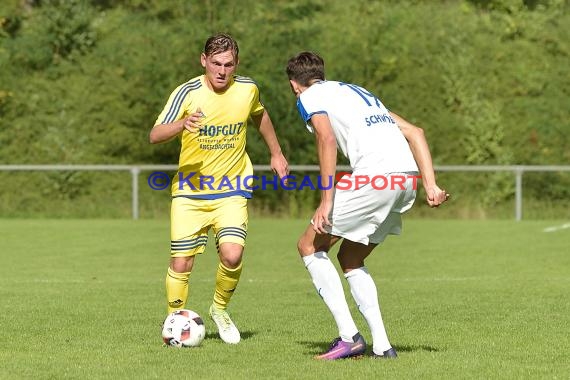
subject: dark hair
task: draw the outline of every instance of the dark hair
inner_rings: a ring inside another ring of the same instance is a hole
[[[232,51],[235,58],[237,58],[239,53],[239,48],[237,42],[228,34],[223,33],[219,33],[208,38],[205,44],[204,49],[204,53],[206,56],[210,56],[214,54],[222,53],[228,51]]]
[[[316,53],[304,51],[289,59],[286,70],[289,79],[297,81],[300,85],[308,87],[314,80],[325,80],[324,64],[324,60],[318,55]]]

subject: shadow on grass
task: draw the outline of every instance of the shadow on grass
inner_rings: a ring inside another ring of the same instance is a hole
[[[324,352],[330,348],[331,342],[325,342],[305,341],[297,341],[297,343],[305,347],[306,349],[305,353],[307,354],[316,355],[320,354]]]
[[[426,345],[394,345],[394,349],[395,348],[397,352],[414,352],[418,351],[437,352],[441,350],[437,348],[432,346]]]
[[[330,348],[330,342],[301,341],[296,342],[306,348],[305,354],[309,354],[317,355],[324,352]],[[415,352],[420,351],[433,352],[437,352],[441,350],[433,346],[425,345],[394,345],[394,347],[398,353],[403,352]],[[367,348],[367,353],[372,353],[372,346],[370,343]]]
[[[257,335],[257,332],[251,331],[241,331],[240,330],[241,340],[245,340],[249,339],[254,336]],[[219,333],[215,332],[207,332],[204,339],[206,340],[217,339],[221,339]]]

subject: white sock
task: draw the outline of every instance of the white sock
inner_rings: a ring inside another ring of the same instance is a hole
[[[336,322],[339,332],[339,334],[343,341],[349,342],[353,342],[353,336],[357,334],[358,330],[351,315],[344,293],[341,280],[334,266],[327,256],[325,252],[317,252],[311,255],[303,257],[304,264],[311,276],[313,283],[319,294],[331,312]]]
[[[360,311],[365,318],[371,331],[373,342],[373,350],[375,354],[380,355],[385,351],[391,348],[382,319],[379,305],[376,285],[365,267],[352,270],[344,275],[349,283],[352,295],[357,304]]]

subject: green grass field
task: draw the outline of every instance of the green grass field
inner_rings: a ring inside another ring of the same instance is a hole
[[[306,223],[300,220],[255,219],[251,221],[242,280],[229,309],[244,338],[238,346],[222,344],[206,312],[212,298],[217,257],[210,242],[208,251],[199,258],[191,278],[190,302],[187,306],[205,317],[207,336],[201,347],[193,349],[162,348],[159,328],[165,315],[164,280],[169,248],[169,226],[166,220],[0,220],[0,379],[153,379],[181,378],[196,379],[318,379],[324,378],[435,379],[447,378],[568,379],[570,367],[570,228],[543,233],[545,227],[560,225],[565,222],[459,221],[406,220],[402,236],[390,238],[366,263],[378,286],[383,315],[391,341],[401,355],[398,360],[386,361],[370,359],[318,362],[311,357],[325,349],[337,333],[331,316],[313,288],[308,275],[296,253],[296,239]],[[357,324],[368,341],[371,337],[345,285]]]

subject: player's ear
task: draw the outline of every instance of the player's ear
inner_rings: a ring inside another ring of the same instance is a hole
[[[206,57],[205,53],[201,53],[200,59],[202,67],[206,68]]]
[[[302,92],[298,83],[294,80],[290,80],[292,79],[289,80],[291,89],[293,93],[297,96],[299,96],[301,93]]]

